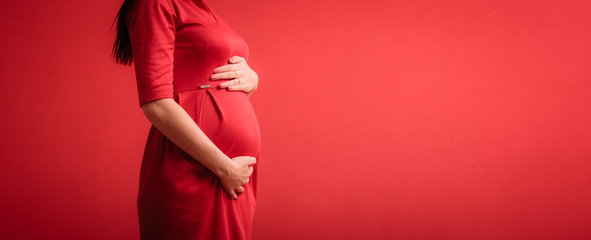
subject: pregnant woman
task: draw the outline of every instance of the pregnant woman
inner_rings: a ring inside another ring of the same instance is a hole
[[[142,160],[137,205],[141,239],[251,239],[252,223],[255,209],[257,192],[258,161],[260,149],[260,131],[257,119],[248,97],[257,89],[258,76],[247,64],[249,51],[246,42],[223,21],[203,0],[125,0],[117,16],[117,35],[113,49],[113,57],[117,63],[128,65],[134,62],[140,107],[151,124]]]

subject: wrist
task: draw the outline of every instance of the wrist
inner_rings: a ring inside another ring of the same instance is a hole
[[[233,162],[229,157],[222,153],[217,159],[218,164],[216,164],[217,166],[213,171],[218,177],[227,176],[229,175],[232,167]]]

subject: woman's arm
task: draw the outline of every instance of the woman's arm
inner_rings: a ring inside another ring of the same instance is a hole
[[[207,136],[181,106],[176,103],[172,98],[163,98],[147,102],[141,105],[143,113],[154,126],[171,141],[180,148],[204,165],[219,177],[224,188],[230,197],[237,199],[237,194],[244,191],[243,185],[248,183],[253,170],[253,166],[256,162],[256,158],[251,156],[239,156],[231,159],[220,150]]]
[[[232,160],[219,149],[206,135],[182,107],[175,102],[172,98],[163,98],[157,100],[145,103],[141,107],[144,114],[151,123],[176,145],[203,164],[218,176],[227,174]]]

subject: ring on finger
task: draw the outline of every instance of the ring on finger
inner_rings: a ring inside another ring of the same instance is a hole
[[[236,78],[238,74],[237,75],[237,71],[233,71],[235,74],[234,78]]]

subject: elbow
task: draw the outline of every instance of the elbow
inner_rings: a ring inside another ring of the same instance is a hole
[[[151,102],[147,102],[141,105],[141,108],[143,113],[148,119],[149,120],[153,119],[153,115],[154,117],[158,112],[158,101],[149,101]]]
[[[161,113],[167,106],[168,101],[173,100],[168,98],[163,98],[144,103],[140,106],[144,115],[150,120],[153,119],[154,116],[161,115]]]
[[[149,118],[153,113],[154,109],[153,104],[153,102],[148,102],[146,103],[145,103],[140,106],[144,115]]]

